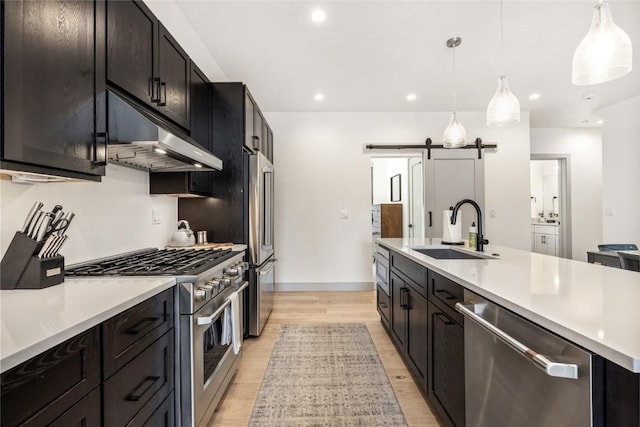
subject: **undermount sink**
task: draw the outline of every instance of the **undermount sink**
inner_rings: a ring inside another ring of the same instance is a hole
[[[467,251],[457,250],[444,247],[445,248],[421,248],[417,247],[415,248],[410,248],[413,250],[423,254],[436,259],[494,259],[496,258],[488,255],[472,253]]]

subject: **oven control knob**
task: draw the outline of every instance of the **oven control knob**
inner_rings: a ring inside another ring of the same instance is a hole
[[[232,265],[224,270],[224,273],[229,275],[232,276],[237,276],[243,274],[242,263],[238,263]]]
[[[220,281],[221,285],[225,288],[231,285],[231,278],[225,277],[224,277],[220,279]]]
[[[211,291],[213,296],[217,295],[220,291],[220,283],[219,279],[213,279],[209,281],[208,281],[206,285]]]
[[[205,289],[201,287],[200,287],[196,289],[194,293],[194,297],[196,301],[206,301],[207,299],[207,293]]]

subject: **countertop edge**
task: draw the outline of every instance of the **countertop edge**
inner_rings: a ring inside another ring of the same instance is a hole
[[[395,245],[378,237],[376,242],[409,258],[413,261],[459,284],[474,293],[508,309],[534,323],[608,360],[634,373],[640,373],[640,356],[636,357],[624,354],[591,338],[529,310],[502,296],[489,291],[454,274],[420,257],[414,255],[412,249],[403,247],[399,248]]]
[[[3,357],[0,361],[0,373],[4,373],[9,370],[47,350],[69,339],[94,327],[120,313],[162,292],[175,286],[176,282],[175,278],[172,278],[163,284],[139,294],[115,306],[110,307],[99,313],[44,339],[37,342],[14,353]]]

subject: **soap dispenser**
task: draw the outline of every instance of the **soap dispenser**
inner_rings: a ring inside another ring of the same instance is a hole
[[[477,232],[475,222],[472,222],[472,224],[469,228],[469,248],[472,249],[476,249],[477,247]]]

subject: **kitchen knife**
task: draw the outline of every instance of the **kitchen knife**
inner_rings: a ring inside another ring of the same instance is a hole
[[[57,256],[59,251],[63,245],[66,241],[68,237],[69,236],[63,235],[65,236],[59,236],[59,239],[56,244],[53,250],[52,251],[51,257],[53,257]]]
[[[26,218],[23,226],[21,230],[22,234],[27,232],[32,221],[37,212],[43,207],[43,203],[39,201],[36,201],[30,210]]]
[[[43,217],[44,213],[43,211],[39,210],[36,215],[31,222],[29,229],[27,233],[27,236],[33,238],[34,232],[34,230],[36,230],[40,220]]]
[[[46,257],[48,252],[51,248],[52,245],[56,238],[56,235],[52,234],[50,234],[44,244],[41,250],[38,254],[38,258],[41,259]]]
[[[49,226],[54,218],[54,214],[48,212],[44,214],[44,218],[41,223],[36,233],[36,241],[41,241],[44,239],[47,232],[49,228]]]
[[[55,215],[52,222],[51,223],[52,230],[56,228],[59,222],[62,218],[64,214],[64,211],[60,210],[54,213],[54,215]]]

